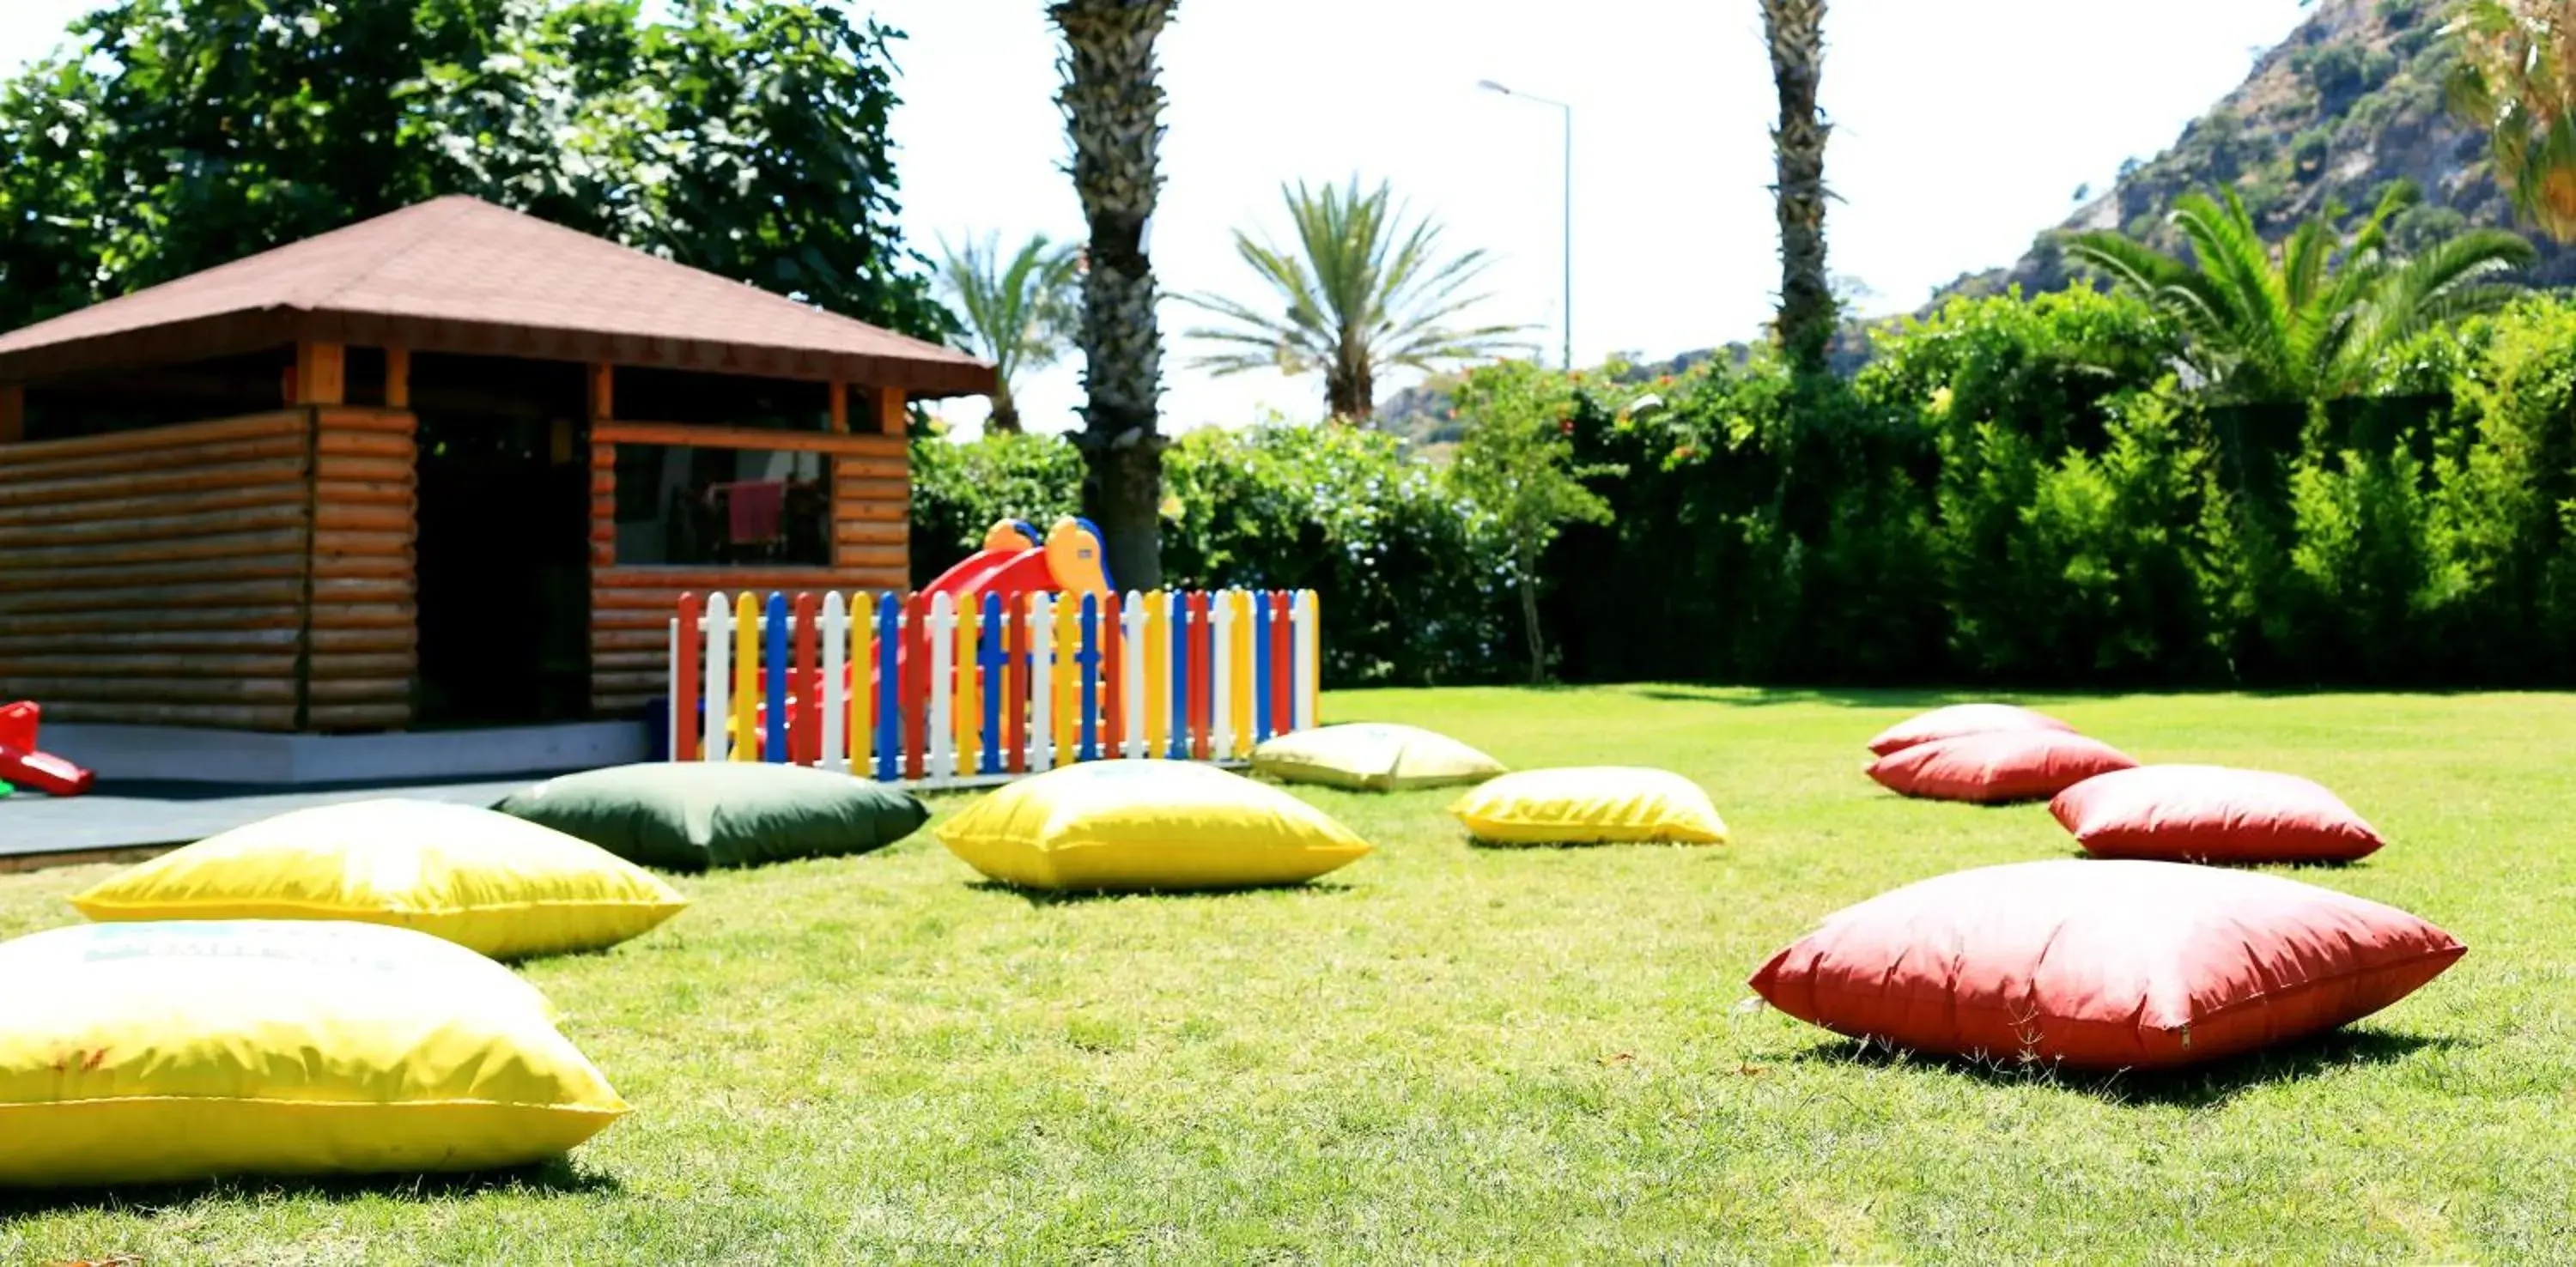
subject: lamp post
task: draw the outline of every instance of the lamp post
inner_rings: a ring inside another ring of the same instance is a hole
[[[1477,86],[1483,90],[1557,108],[1562,112],[1564,132],[1563,169],[1563,293],[1561,321],[1564,340],[1563,353],[1565,370],[1573,371],[1572,310],[1573,297],[1571,235],[1572,195],[1572,106],[1567,103],[1525,92],[1517,91],[1493,80],[1481,80]]]

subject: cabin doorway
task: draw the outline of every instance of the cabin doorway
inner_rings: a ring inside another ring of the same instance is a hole
[[[412,399],[418,422],[418,615],[420,676],[417,714],[423,726],[503,725],[578,720],[589,715],[589,478],[586,373],[579,364],[424,354],[413,358]]]

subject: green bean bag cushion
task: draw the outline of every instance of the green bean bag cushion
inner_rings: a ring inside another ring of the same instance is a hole
[[[864,853],[892,843],[916,831],[930,816],[925,806],[907,792],[831,771],[778,764],[726,762],[678,762],[615,767],[555,778],[506,799],[497,809],[590,842],[637,864],[685,871]]]

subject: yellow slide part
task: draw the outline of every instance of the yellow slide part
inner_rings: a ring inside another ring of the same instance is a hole
[[[1096,529],[1077,519],[1067,517],[1058,520],[1048,532],[1044,547],[1050,572],[1059,589],[1066,594],[1076,596],[1086,594],[1105,595],[1111,592],[1104,554],[1104,544]]]

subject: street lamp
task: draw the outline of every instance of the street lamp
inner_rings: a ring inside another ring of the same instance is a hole
[[[1567,103],[1515,90],[1490,79],[1480,81],[1477,86],[1482,90],[1558,108],[1563,112],[1564,138],[1563,179],[1563,295],[1562,324],[1564,339],[1564,368],[1573,371],[1572,310],[1573,297],[1571,235],[1572,195],[1572,107]]]

